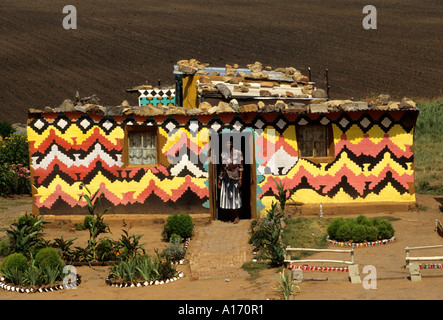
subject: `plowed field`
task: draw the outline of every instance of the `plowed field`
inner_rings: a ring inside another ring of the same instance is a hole
[[[440,0],[415,1],[411,0],[374,0],[370,3],[377,8],[377,30],[365,30],[361,23],[366,15],[361,12],[367,1],[354,0],[270,1],[265,0],[243,1],[222,1],[194,0],[190,1],[144,0],[121,1],[117,0],[77,1],[42,0],[38,1],[2,0],[0,6],[0,121],[25,122],[29,107],[58,106],[65,98],[73,98],[77,89],[82,97],[97,94],[104,105],[119,105],[125,98],[132,104],[137,104],[136,96],[126,93],[125,89],[145,83],[156,84],[159,78],[163,84],[173,83],[172,67],[175,62],[181,59],[195,58],[215,66],[223,66],[227,63],[237,63],[244,66],[257,60],[273,67],[293,66],[305,73],[308,66],[312,68],[313,80],[324,89],[324,69],[329,68],[332,98],[348,97],[363,98],[371,94],[388,93],[397,98],[404,96],[433,98],[442,95],[443,60],[441,35],[443,30],[442,14],[443,5]],[[77,8],[77,30],[63,29],[63,7],[69,3]]]

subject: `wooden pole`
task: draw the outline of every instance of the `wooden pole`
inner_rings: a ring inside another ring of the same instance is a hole
[[[338,249],[323,249],[305,248],[295,248],[287,247],[286,250],[293,251],[304,251],[323,252],[335,252],[350,253],[355,251],[352,249],[346,249],[342,250]]]
[[[302,248],[295,248],[287,247],[286,250],[285,258],[284,262],[289,263],[294,263],[315,262],[322,262],[339,263],[353,265],[354,263],[354,249],[347,249],[343,250],[337,249],[324,249]],[[289,252],[292,251],[302,251],[323,252],[348,253],[352,254],[351,255],[351,261],[339,260],[314,259],[296,260],[294,260],[290,259],[290,255]]]
[[[326,86],[327,98],[330,99],[330,92],[329,77],[328,69],[326,68],[325,72]]]
[[[406,252],[406,266],[410,265],[409,264],[409,248],[407,247],[405,248]]]
[[[410,251],[415,250],[421,250],[432,249],[443,248],[443,245],[434,245],[432,246],[410,247],[406,247],[405,249],[406,255],[405,261],[406,259],[406,266],[408,266],[410,261],[419,261],[438,260],[443,260],[443,257],[441,256],[427,257],[410,257]]]
[[[404,249],[408,251],[415,250],[419,250],[430,249],[443,248],[443,245],[432,245],[434,246],[430,246],[414,247],[407,247]]]
[[[408,257],[407,256],[406,261],[431,261],[429,260],[436,261],[443,261],[443,256],[435,256],[431,257],[431,256],[429,257]]]

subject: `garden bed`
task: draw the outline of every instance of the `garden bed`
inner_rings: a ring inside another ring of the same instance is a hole
[[[25,214],[21,216],[8,228],[4,228],[7,237],[0,241],[0,255],[5,256],[0,266],[0,288],[8,291],[21,293],[50,292],[71,288],[81,281],[81,277],[73,273],[65,275],[67,267],[75,270],[75,266],[110,266],[110,274],[106,279],[106,284],[122,287],[153,285],[173,282],[183,277],[183,272],[175,270],[178,265],[183,264],[186,252],[194,227],[192,219],[188,214],[176,214],[169,216],[161,234],[157,237],[162,237],[165,247],[160,250],[156,247],[150,257],[142,241],[143,234],[128,233],[133,227],[130,221],[128,228],[124,219],[122,233],[119,240],[106,236],[100,238],[99,235],[111,232],[109,224],[103,220],[108,208],[99,213],[95,212],[96,205],[102,196],[99,190],[92,194],[84,185],[82,187],[88,192],[82,196],[87,199],[89,215],[85,216],[83,223],[77,223],[74,228],[70,226],[65,226],[71,231],[80,233],[81,241],[77,238],[66,239],[62,236],[49,240],[48,234],[44,230],[44,226],[49,223],[42,216]],[[149,261],[137,265],[134,261],[145,261]],[[81,246],[75,246],[79,241]],[[88,235],[82,231],[88,231]]]
[[[336,218],[328,225],[326,241],[330,244],[342,247],[371,247],[379,245],[392,243],[396,240],[395,231],[392,225],[389,221],[378,217],[370,218],[370,219],[360,214],[357,218]]]
[[[125,287],[142,287],[156,285],[161,285],[176,281],[180,279],[184,276],[183,272],[176,270],[176,267],[184,263],[184,257],[190,242],[190,238],[187,238],[183,244],[182,259],[175,261],[173,256],[168,255],[168,249],[164,251],[163,256],[158,255],[153,259],[149,255],[137,256],[127,261],[122,261],[114,262],[110,269],[110,273],[105,281],[109,286],[122,288]],[[178,249],[173,246],[177,246],[179,242],[173,240],[171,247],[174,252]],[[169,254],[174,254],[173,252]]]

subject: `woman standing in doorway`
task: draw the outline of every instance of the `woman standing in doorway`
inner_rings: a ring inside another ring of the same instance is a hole
[[[218,178],[218,187],[220,190],[220,207],[224,209],[229,209],[233,210],[233,223],[239,223],[239,217],[238,211],[242,206],[240,188],[242,184],[243,164],[243,157],[241,151],[233,148],[233,144],[231,140],[228,140],[225,145],[225,149],[221,155],[221,169]]]

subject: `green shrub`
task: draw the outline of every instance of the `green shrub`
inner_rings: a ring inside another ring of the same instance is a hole
[[[168,258],[173,261],[179,261],[183,259],[184,259],[186,251],[184,247],[181,244],[181,243],[180,239],[176,237],[174,238],[171,237],[170,245],[163,251],[163,256]]]
[[[284,213],[278,211],[277,203],[272,202],[271,209],[267,210],[267,215],[260,219],[252,222],[250,227],[251,235],[249,242],[256,250],[260,251],[259,259],[267,259],[271,260],[271,264],[273,267],[283,265],[285,254],[285,250],[283,247],[283,243],[281,239],[281,235],[283,230],[282,225],[282,221]]]
[[[175,233],[173,233],[170,237],[169,241],[171,242],[175,241],[179,241],[179,243],[182,243],[184,240],[181,236]],[[176,239],[178,240],[175,240]]]
[[[380,239],[389,239],[394,235],[395,231],[390,222],[379,218],[373,218],[369,219],[361,214],[356,219],[350,218],[345,219],[339,218],[334,219],[328,226],[327,231],[330,238],[339,241],[348,241],[352,240],[353,242],[374,241]]]
[[[251,233],[251,235],[248,242],[253,245],[254,248],[258,250],[262,249],[271,241],[272,237],[272,232],[275,230],[282,230],[282,221],[284,213],[278,211],[277,203],[273,202],[270,209],[267,210],[267,214],[261,218],[257,220],[252,221],[249,229]]]
[[[327,232],[331,239],[337,239],[337,232],[340,227],[345,223],[344,219],[340,217],[335,219],[329,224],[327,228]]]
[[[376,227],[378,227],[378,226],[382,220],[383,219],[377,218],[379,217],[375,217],[370,219],[370,224]]]
[[[24,168],[29,168],[29,148],[26,134],[13,133],[10,137],[5,137],[0,143],[0,164],[21,164]]]
[[[25,281],[25,273],[28,268],[28,263],[27,259],[23,254],[19,253],[13,253],[5,258],[0,267],[0,270],[4,277],[9,281],[17,285],[22,285]]]
[[[4,138],[11,136],[15,131],[15,129],[13,128],[11,123],[0,121],[0,135],[3,139]]]
[[[41,270],[46,283],[52,285],[56,280],[60,278],[63,268],[65,264],[60,255],[56,249],[51,247],[47,247],[42,249],[36,254],[34,262],[35,266]]]
[[[9,165],[0,163],[0,197],[4,197],[10,194],[13,194],[16,187],[16,181],[14,173],[9,169]]]
[[[370,226],[365,226],[366,230],[366,240],[369,241],[373,241],[377,240],[378,236],[378,229],[374,226],[372,226],[368,225]]]
[[[193,235],[194,226],[192,218],[189,214],[183,213],[179,214],[175,213],[168,217],[163,231],[163,235],[166,240],[170,239],[171,235],[175,233],[183,238],[189,238]]]
[[[362,242],[366,240],[367,239],[367,235],[366,226],[361,224],[356,224],[352,229],[352,240],[355,242]]]
[[[9,124],[0,121],[0,133],[3,137],[0,141],[0,196],[5,196],[11,194],[30,194],[31,192],[30,174],[29,167],[29,149],[26,134],[13,133]]]
[[[96,249],[96,257],[98,261],[106,261],[115,260],[116,258],[116,249],[114,245],[112,240],[108,238],[101,238],[98,242]]]
[[[358,224],[356,220],[357,219],[351,218],[347,218],[346,220],[345,218],[345,223],[349,225],[351,228],[352,229]]]
[[[176,273],[176,265],[172,263],[172,259],[169,259],[169,257],[165,257],[164,259],[161,259],[159,264],[158,265],[158,276],[159,280],[164,280],[172,278]]]
[[[378,235],[379,239],[387,239],[391,238],[394,234],[394,229],[389,221],[381,220],[377,227],[378,229]]]
[[[36,254],[35,259],[35,266],[44,269],[48,268],[53,269],[57,269],[62,270],[65,264],[60,255],[56,249],[51,247],[47,247],[42,249]]]
[[[11,247],[11,252],[21,253],[28,256],[34,247],[38,245],[44,241],[41,237],[43,233],[42,231],[45,220],[38,216],[35,217],[30,215],[25,214],[25,215],[19,218],[18,221],[12,224],[10,229],[6,230],[7,235],[9,243]]]
[[[0,161],[0,196],[5,196],[11,194],[30,194],[31,192],[30,172],[28,168],[25,167],[21,164],[15,164],[1,163]]]
[[[7,256],[9,254],[10,250],[10,245],[8,240],[7,239],[3,239],[1,240],[0,241],[0,256]]]
[[[352,237],[352,227],[350,223],[348,222],[343,223],[338,229],[336,233],[336,240],[341,241],[347,241],[351,239]]]
[[[9,272],[12,270],[16,269],[22,272],[26,271],[28,267],[28,261],[26,257],[23,254],[19,253],[14,253],[12,254],[7,256],[3,261],[0,267],[0,272],[5,273]]]
[[[356,219],[356,223],[360,225],[371,225],[371,221],[367,217],[363,215],[359,215]]]

